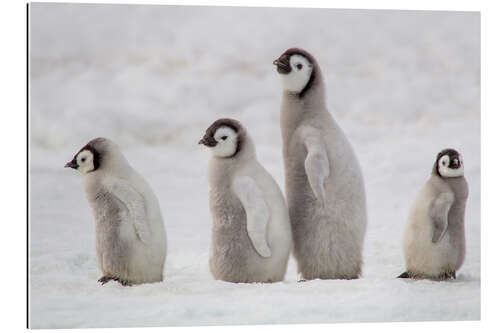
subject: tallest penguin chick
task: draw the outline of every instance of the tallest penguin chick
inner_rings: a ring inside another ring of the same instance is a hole
[[[282,80],[283,90],[280,118],[285,169],[286,193],[291,221],[294,241],[294,255],[297,261],[299,273],[304,279],[350,279],[359,277],[362,270],[362,250],[366,227],[366,205],[364,184],[359,163],[351,146],[343,132],[327,110],[325,98],[325,87],[319,65],[312,55],[302,49],[290,48],[273,62]]]

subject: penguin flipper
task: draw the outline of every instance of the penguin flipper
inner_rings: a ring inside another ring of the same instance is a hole
[[[407,273],[409,272],[404,272],[397,277],[398,278],[410,278],[409,274]]]
[[[271,251],[268,245],[266,232],[268,223],[270,219],[270,213],[268,205],[262,192],[254,180],[247,176],[241,176],[235,178],[232,186],[235,193],[241,202],[245,210],[247,221],[247,233],[255,249],[260,256],[266,258],[271,256]]]
[[[444,235],[448,225],[448,213],[453,203],[454,199],[454,194],[451,192],[443,192],[435,198],[431,204],[430,208],[429,215],[432,221],[433,232],[432,237],[432,242],[436,243],[441,240]]]
[[[146,210],[146,203],[144,197],[127,181],[120,179],[114,179],[105,184],[110,194],[117,200],[125,205],[132,220],[133,225],[138,238],[145,244],[149,243],[151,236],[152,237]]]
[[[306,130],[304,140],[305,145],[307,149],[307,154],[304,165],[308,180],[312,190],[317,200],[319,200],[323,205],[325,202],[325,192],[324,181],[329,176],[330,170],[330,166],[327,152],[325,146],[320,137],[319,134],[312,130]]]

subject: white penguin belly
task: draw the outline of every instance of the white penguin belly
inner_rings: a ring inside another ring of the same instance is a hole
[[[267,241],[271,250],[271,257],[261,261],[265,268],[266,275],[271,276],[273,281],[279,281],[283,279],[287,267],[288,261],[293,244],[292,239],[291,223],[289,217],[288,209],[281,191],[270,175],[267,172],[255,177],[260,186],[265,189],[266,200],[269,204],[271,214],[267,228]]]

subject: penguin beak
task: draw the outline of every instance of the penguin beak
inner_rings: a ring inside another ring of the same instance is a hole
[[[67,164],[63,167],[67,168],[69,167],[70,168],[77,169],[78,166],[75,159],[71,160],[70,162],[66,163]]]
[[[460,167],[460,163],[458,159],[459,158],[455,158],[454,160],[453,158],[452,165],[450,166],[452,169],[456,169]]]
[[[281,57],[273,61],[273,65],[276,65],[278,73],[283,74],[288,74],[291,70],[290,64],[289,63],[289,59],[283,56],[281,56]]]
[[[205,135],[198,143],[198,144],[202,144],[208,147],[212,147],[216,146],[217,142],[216,140],[209,136],[207,136]]]

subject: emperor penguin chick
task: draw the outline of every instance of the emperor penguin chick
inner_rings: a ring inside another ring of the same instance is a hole
[[[213,154],[209,167],[209,184],[210,188],[209,201],[213,221],[212,230],[212,240],[209,264],[213,277],[218,280],[247,283],[258,282],[273,282],[283,280],[292,246],[291,226],[285,200],[279,187],[272,177],[257,160],[254,145],[246,130],[238,121],[231,119],[219,119],[210,126],[199,143],[209,147]]]
[[[84,184],[86,195],[94,214],[96,231],[96,245],[98,262],[103,275],[98,281],[104,284],[111,280],[117,281],[124,285],[129,285],[162,281],[164,264],[166,255],[166,238],[163,220],[157,198],[147,183],[129,164],[116,144],[106,138],[96,138],[80,149],[71,161],[67,163],[65,167],[73,168],[81,172],[84,176]]]
[[[362,252],[367,220],[365,192],[361,169],[352,147],[341,129],[326,108],[325,87],[319,64],[311,54],[304,50],[296,48],[287,49],[274,63],[281,78],[283,89],[280,117],[285,173],[286,194],[292,226],[294,245],[294,255],[297,261],[299,274],[304,279],[349,279],[358,278],[362,271]]]
[[[466,203],[468,196],[468,185],[464,175],[464,169],[461,155],[455,149],[445,149],[438,154],[432,170],[431,176],[419,193],[416,200],[411,209],[404,237],[404,253],[407,270],[398,277],[403,278],[425,278],[437,280],[456,278],[456,272],[463,264],[465,257],[465,241],[464,218]]]

